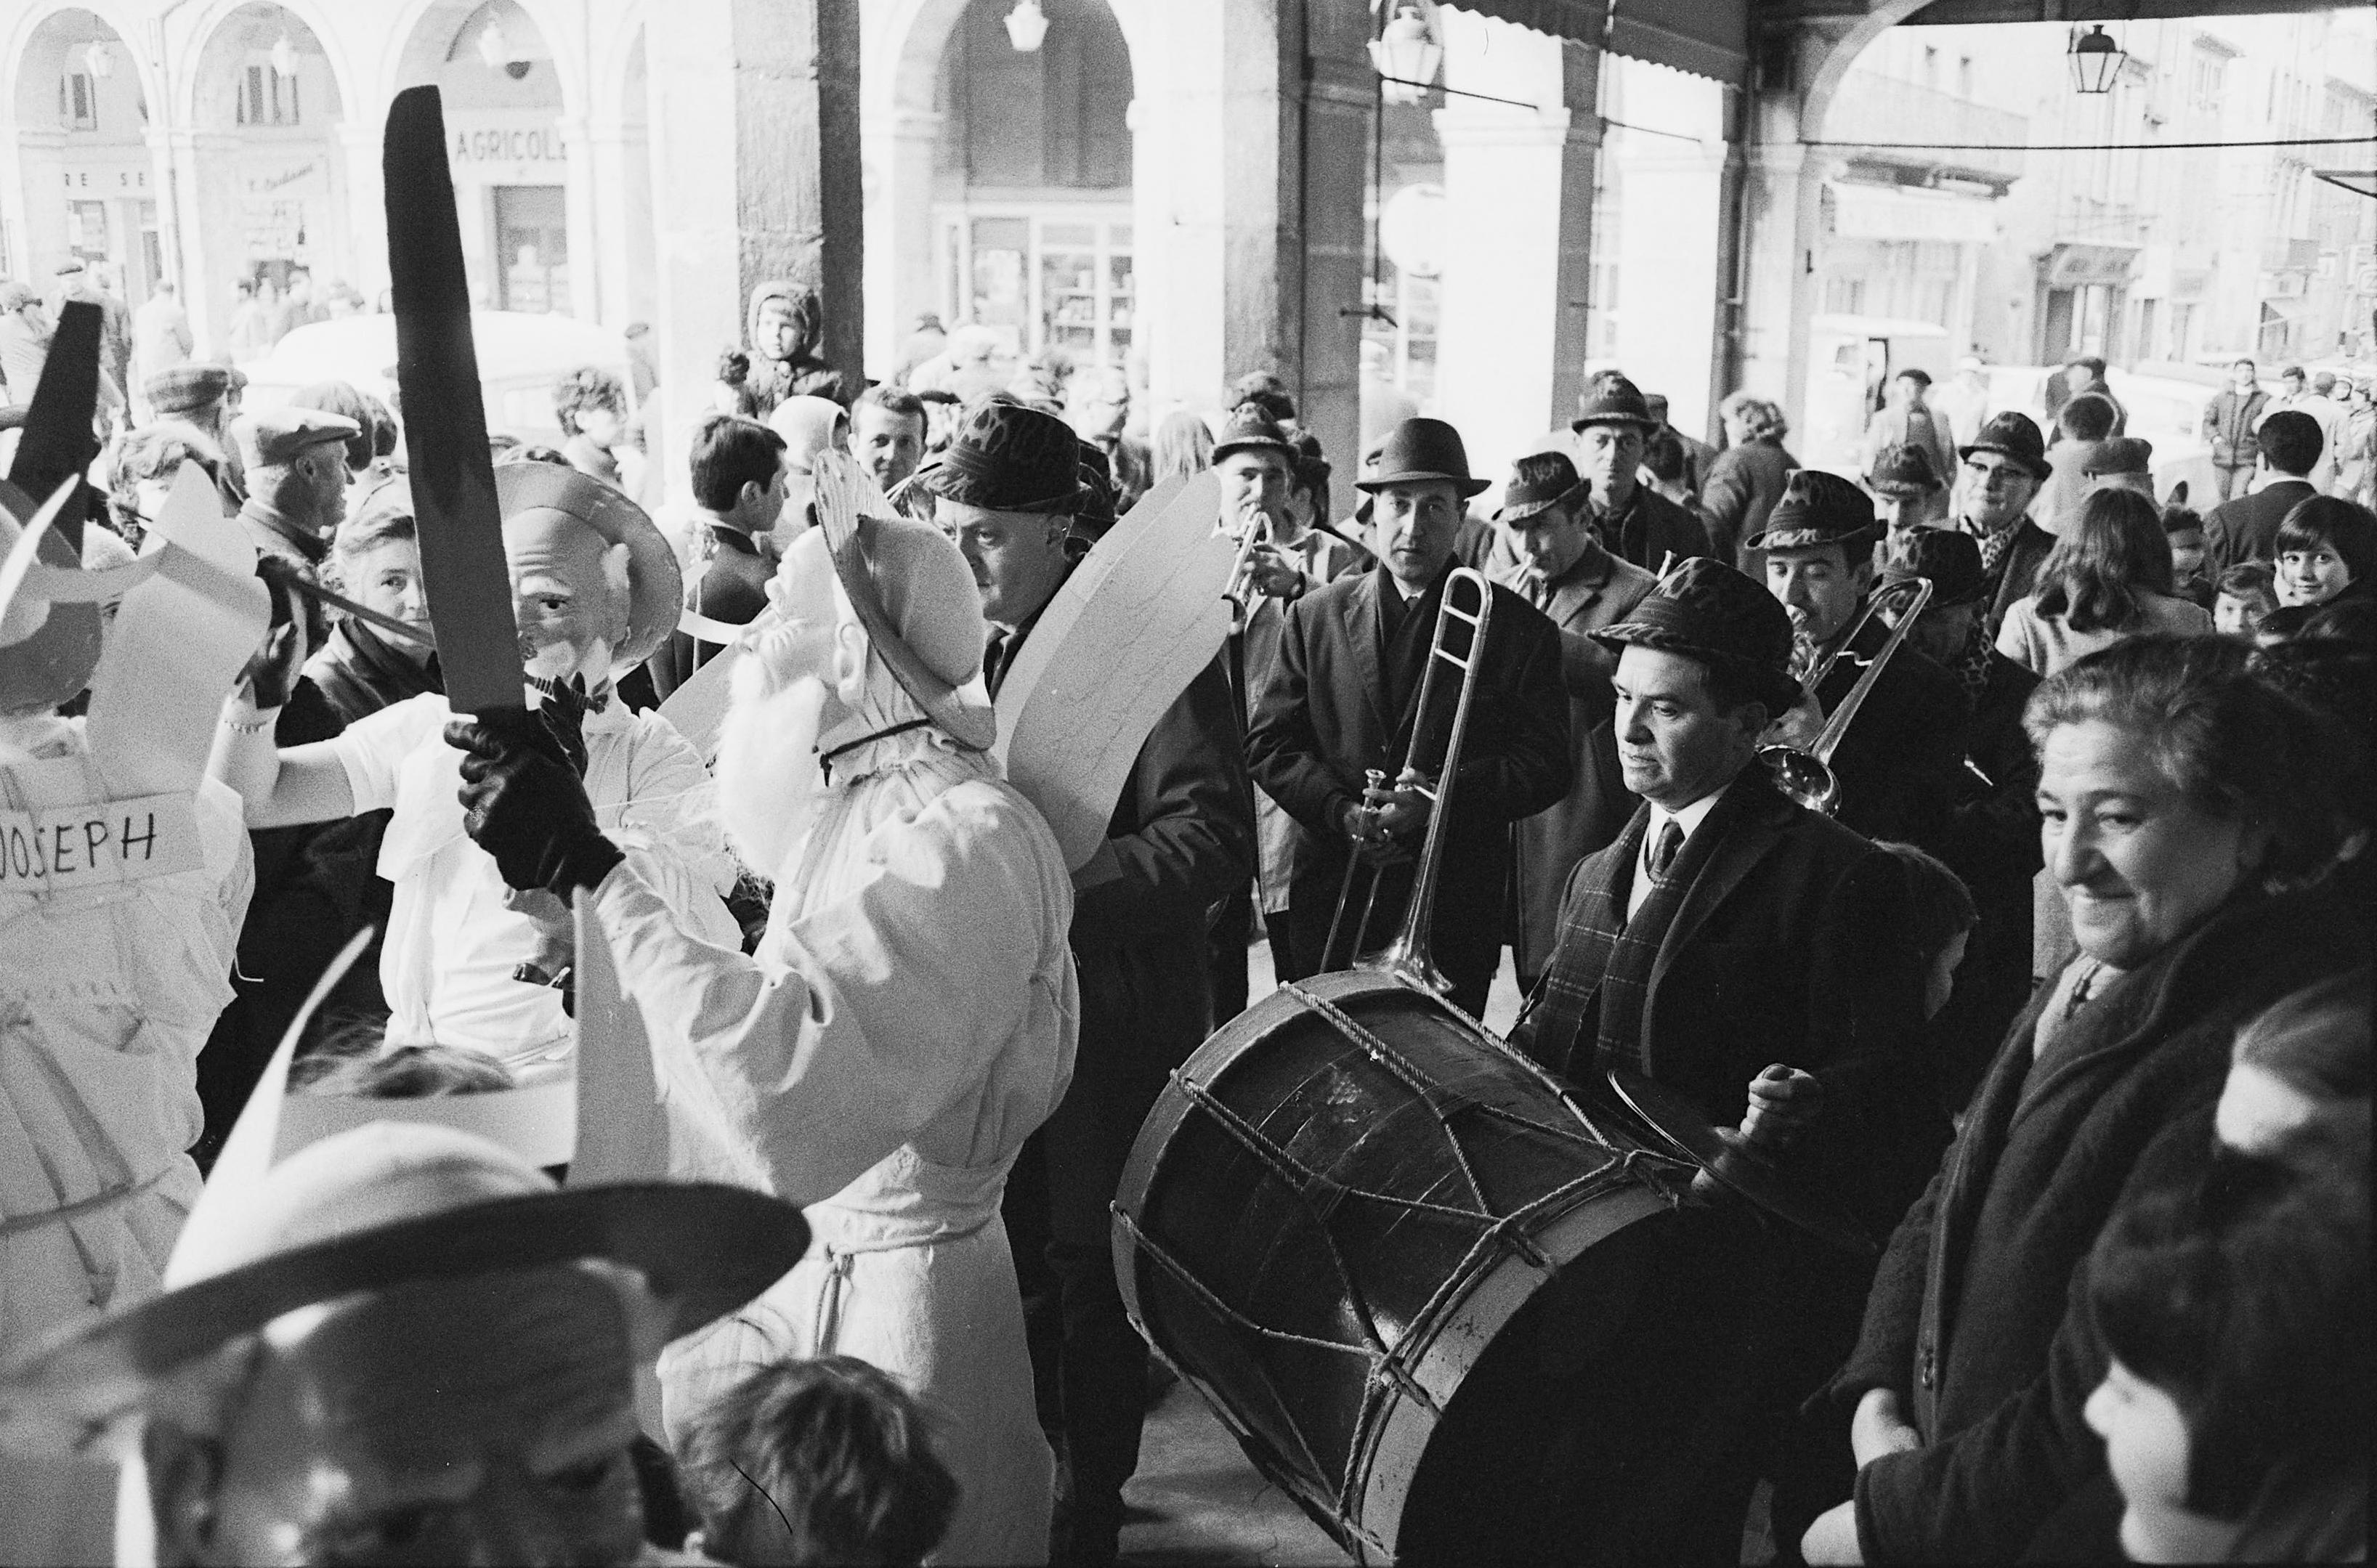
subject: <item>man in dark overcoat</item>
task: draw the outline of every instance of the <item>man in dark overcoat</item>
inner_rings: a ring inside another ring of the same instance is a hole
[[[1141,746],[1115,808],[1104,846],[1076,874],[1071,936],[1082,1005],[1073,1079],[1056,1113],[1025,1145],[1010,1175],[1002,1211],[1013,1240],[1043,1418],[1060,1454],[1060,1501],[1053,1560],[1060,1564],[1113,1562],[1122,1520],[1122,1488],[1137,1467],[1148,1356],[1122,1305],[1109,1246],[1110,1206],[1136,1135],[1168,1076],[1203,1039],[1210,1027],[1205,953],[1210,910],[1253,874],[1249,792],[1227,678],[1217,657],[1169,707]],[[994,696],[1040,618],[1080,559],[1070,540],[1081,471],[1075,434],[1060,418],[1016,404],[991,400],[971,410],[948,449],[916,477],[973,568],[991,631],[984,674]]]
[[[689,456],[695,517],[697,570],[687,572],[685,609],[727,625],[747,625],[767,607],[766,588],[776,568],[779,554],[771,536],[786,500],[785,440],[779,433],[758,422],[732,415],[714,415],[696,430]],[[665,699],[723,647],[676,631],[647,664],[658,696]]]
[[[1465,500],[1486,486],[1471,477],[1459,433],[1440,421],[1416,419],[1402,422],[1365,458],[1358,485],[1377,569],[1315,588],[1292,603],[1246,742],[1254,781],[1297,823],[1288,909],[1296,980],[1320,970],[1349,857],[1356,851],[1384,865],[1371,918],[1357,942],[1342,939],[1330,966],[1347,967],[1347,949],[1378,947],[1401,925],[1429,810],[1427,797],[1396,778],[1411,745],[1417,701]],[[1571,781],[1571,749],[1559,635],[1543,614],[1508,588],[1493,588],[1491,620],[1456,782],[1434,913],[1434,960],[1452,982],[1451,1000],[1473,1016],[1482,1013],[1504,938],[1505,893],[1511,862],[1511,824],[1559,802]],[[1460,673],[1448,666],[1438,683],[1418,756],[1432,762],[1443,753]],[[1358,888],[1347,918],[1348,935],[1360,918]],[[1365,784],[1373,768],[1389,776],[1382,787]]]
[[[1699,516],[1661,495],[1641,481],[1641,467],[1649,435],[1663,427],[1642,393],[1624,375],[1604,372],[1581,394],[1579,416],[1571,422],[1575,465],[1589,485],[1594,521],[1605,548],[1620,558],[1654,573],[1669,562],[1712,553],[1708,530]]]
[[[1970,443],[1958,447],[1959,467],[1952,493],[1949,526],[1977,540],[1989,583],[1985,624],[1992,639],[2011,606],[2035,590],[2037,574],[2056,540],[2028,516],[2033,502],[2052,471],[2039,428],[2026,415],[2008,410],[1990,419]]]
[[[1896,1219],[1944,1140],[1915,1071],[1922,989],[1906,883],[1893,858],[1849,830],[1778,795],[1754,755],[1770,714],[1795,701],[1789,621],[1776,601],[1734,568],[1704,560],[1689,563],[1597,639],[1616,654],[1616,727],[1624,781],[1643,802],[1617,840],[1580,863],[1569,885],[1559,947],[1510,1042],[1552,1070],[1591,1087],[1607,1067],[1637,1073],[1694,1103],[1703,1124],[1732,1126],[1756,1109],[1806,1119],[1774,1157],[1785,1179],[1880,1231]],[[1660,1289],[1620,1336],[1642,1365],[1656,1368],[1674,1408],[1700,1411],[1700,1423],[1644,1435],[1642,1479],[1626,1505],[1593,1533],[1631,1562],[1735,1562],[1752,1485],[1761,1471],[1775,1477],[1778,1521],[1796,1498],[1811,1517],[1814,1489],[1785,1487],[1791,1413],[1848,1348],[1870,1263],[1798,1233],[1771,1231],[1738,1210],[1686,1210],[1666,1240]]]
[[[1522,457],[1505,491],[1505,504],[1494,517],[1499,541],[1489,561],[1488,574],[1540,609],[1559,631],[1562,681],[1569,698],[1574,778],[1561,802],[1515,825],[1511,937],[1520,990],[1529,992],[1547,964],[1558,937],[1560,899],[1578,861],[1613,839],[1637,805],[1619,777],[1610,679],[1616,658],[1590,636],[1624,618],[1656,585],[1653,574],[1610,554],[1596,539],[1587,517],[1587,486],[1563,454],[1548,452]]]

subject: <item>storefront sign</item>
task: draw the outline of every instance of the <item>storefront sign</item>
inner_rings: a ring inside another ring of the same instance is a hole
[[[201,868],[203,856],[190,795],[176,793],[27,811],[0,811],[0,894],[26,894],[134,881]]]
[[[313,220],[327,209],[330,191],[326,155],[316,150],[252,158],[244,162],[242,217],[248,258],[308,261]]]
[[[456,114],[448,118],[449,162],[457,184],[562,184],[569,152],[557,120],[532,113],[498,115]]]

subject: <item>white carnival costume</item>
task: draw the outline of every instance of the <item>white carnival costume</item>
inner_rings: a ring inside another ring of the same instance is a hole
[[[170,1252],[201,1186],[189,1149],[202,1129],[195,1063],[222,1006],[255,870],[238,796],[203,775],[212,711],[266,625],[264,591],[254,579],[254,552],[194,465],[165,507],[139,563],[85,575],[40,517],[28,530],[16,518],[32,510],[20,494],[0,495],[0,555],[27,569],[13,586],[0,579],[0,1360],[78,1321],[155,1295]],[[0,1477],[0,1562],[58,1561],[104,1543],[104,1517],[88,1518],[94,1478],[57,1464],[14,1460]],[[94,696],[88,719],[51,714],[90,678]],[[99,596],[125,599],[123,618],[101,645]]]
[[[630,858],[577,898],[607,937],[622,990],[640,1011],[668,1128],[671,1174],[747,1185],[802,1205],[814,1234],[806,1257],[758,1301],[670,1349],[660,1365],[671,1435],[704,1403],[762,1365],[826,1353],[855,1354],[896,1375],[942,1416],[935,1440],[963,1493],[937,1560],[961,1563],[1045,1560],[1054,1462],[1037,1421],[1016,1279],[999,1207],[1008,1170],[1026,1136],[1057,1107],[1070,1078],[1080,1002],[1067,936],[1073,898],[1060,848],[1033,807],[997,776],[987,702],[951,690],[976,676],[984,640],[977,594],[958,551],[927,526],[872,520],[830,555],[831,523],[796,540],[770,589],[774,602],[741,651],[720,780],[730,826],[747,859],[779,873],[770,925],[755,956],[705,943],[679,921]],[[825,778],[810,795],[799,778],[823,754]],[[842,704],[819,737],[818,707],[836,694]]]

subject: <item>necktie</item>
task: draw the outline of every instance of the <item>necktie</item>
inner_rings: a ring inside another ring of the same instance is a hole
[[[1671,817],[1665,822],[1654,848],[1649,868],[1654,879],[1664,880],[1680,851],[1684,837],[1678,822]]]
[[[984,658],[983,671],[987,692],[995,697],[1004,677],[1004,660],[1008,634],[1003,630],[994,627],[988,638]]]

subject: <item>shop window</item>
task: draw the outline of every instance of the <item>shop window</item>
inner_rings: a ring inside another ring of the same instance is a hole
[[[1078,365],[1124,362],[1135,341],[1136,292],[1130,223],[1081,212],[1032,211],[1021,202],[1010,212],[951,213],[943,231],[948,250],[944,308],[954,317],[993,328],[1018,355],[1061,348]]]
[[[2193,52],[2191,77],[2191,99],[2195,108],[2215,112],[2219,108],[2226,62],[2224,56],[2208,50],[2199,48]]]
[[[247,65],[236,107],[236,120],[239,125],[260,126],[293,126],[301,124],[298,80],[294,76],[283,77],[268,63]]]
[[[96,131],[98,127],[95,87],[91,77],[84,72],[67,72],[61,77],[59,115],[62,127],[71,130]]]
[[[111,254],[107,203],[100,201],[69,201],[66,211],[68,249],[87,258],[103,258]]]
[[[1865,279],[1834,276],[1825,279],[1824,310],[1827,315],[1863,315],[1865,301]]]

